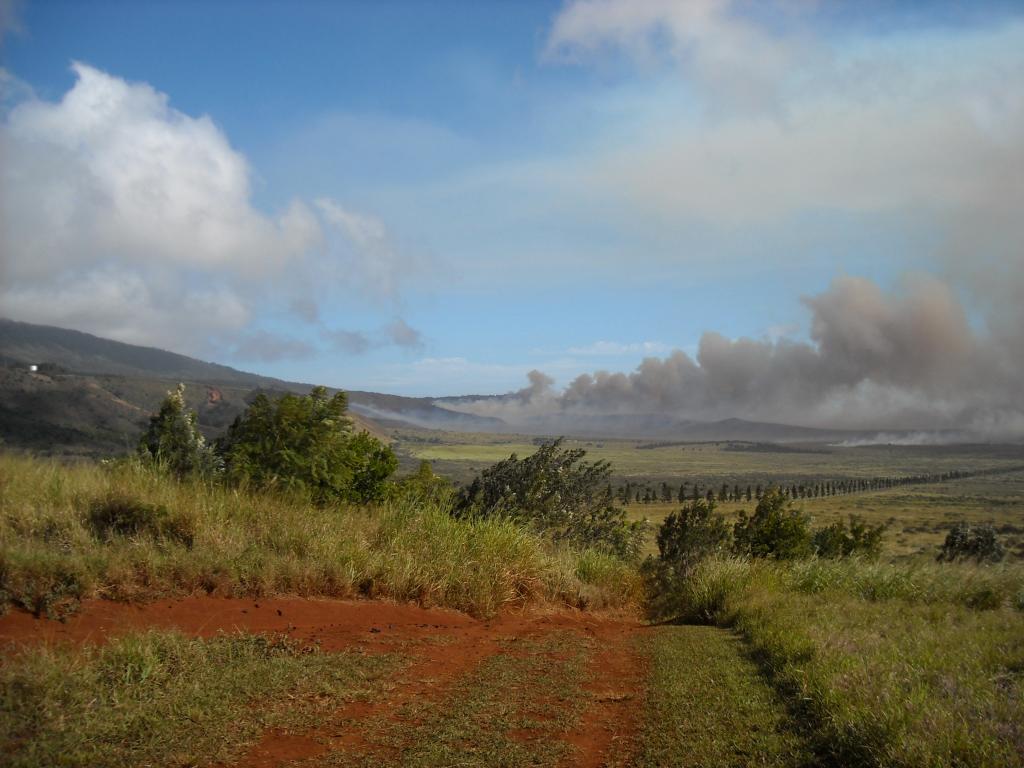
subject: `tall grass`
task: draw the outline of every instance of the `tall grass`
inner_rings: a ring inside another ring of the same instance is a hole
[[[826,762],[854,766],[1024,766],[1024,610],[1019,597],[1024,581],[1024,566],[985,567],[929,564],[912,567],[851,561],[812,561],[790,564],[725,559],[704,561],[677,591],[677,611],[686,617],[734,627],[746,638],[753,657],[810,728],[819,753]]]
[[[400,500],[374,508],[320,507],[301,497],[207,486],[200,482],[177,481],[131,464],[66,466],[30,458],[0,455],[0,604],[14,604],[41,614],[59,614],[86,596],[130,600],[200,591],[229,596],[280,594],[339,597],[374,596],[456,608],[480,616],[492,615],[503,607],[536,601],[613,606],[635,604],[640,593],[635,570],[617,561],[613,565],[596,553],[558,549],[507,521],[462,521],[452,518],[441,503]]]

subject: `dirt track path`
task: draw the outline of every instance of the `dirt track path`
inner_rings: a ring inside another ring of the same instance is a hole
[[[569,611],[505,615],[493,621],[480,621],[459,612],[383,602],[280,598],[255,600],[191,597],[136,606],[91,600],[65,622],[39,620],[20,612],[0,617],[0,643],[46,642],[99,643],[125,632],[150,628],[173,629],[201,638],[234,631],[286,634],[295,641],[317,645],[324,652],[400,653],[409,663],[391,681],[385,693],[374,701],[343,704],[308,730],[297,733],[269,729],[235,765],[241,768],[270,768],[293,763],[311,765],[333,762],[377,765],[417,763],[409,754],[417,744],[384,749],[367,734],[386,731],[422,741],[430,738],[423,712],[457,710],[464,704],[469,684],[489,665],[515,661],[564,636],[581,654],[583,673],[566,701],[553,703],[553,720],[568,712],[564,731],[511,728],[497,723],[495,736],[546,754],[552,740],[564,743],[559,765],[597,767],[614,760],[618,764],[630,750],[647,671],[634,639],[644,629],[637,621]],[[532,686],[531,676],[566,674],[569,651],[542,651],[551,658],[551,664],[512,682]],[[554,679],[542,693],[545,698],[562,683]],[[533,715],[523,709],[517,717],[528,721]]]

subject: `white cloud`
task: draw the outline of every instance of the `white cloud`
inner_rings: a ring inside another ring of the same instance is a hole
[[[70,279],[41,284],[18,284],[7,286],[0,292],[4,314],[25,321],[84,330],[105,337],[131,343],[188,351],[198,351],[204,347],[194,342],[207,335],[232,335],[245,327],[252,317],[243,299],[228,288],[186,289],[168,279],[148,279],[139,274],[101,267]]]
[[[658,341],[649,341],[625,343],[603,340],[599,340],[587,345],[568,348],[567,353],[571,355],[588,356],[616,356],[641,354],[645,355],[664,354],[668,353],[671,349],[668,345]]]
[[[623,194],[640,210],[663,217],[686,215],[727,223],[771,221],[806,210],[829,209],[864,214],[917,210],[943,214],[1005,205],[1005,195],[1024,188],[1015,170],[1024,159],[1024,100],[1001,105],[1001,128],[1016,135],[1016,142],[995,141],[985,125],[974,118],[969,101],[945,94],[925,103],[885,98],[853,105],[835,100],[822,100],[792,108],[792,118],[785,123],[765,118],[729,122],[710,131],[699,125],[678,125],[671,135],[658,135],[595,159],[588,181],[614,194]]]
[[[165,95],[144,84],[133,84],[76,62],[77,82],[58,104],[32,99],[13,108],[4,127],[4,188],[19,193],[6,196],[5,250],[18,256],[7,266],[14,278],[34,278],[68,266],[114,258],[129,264],[159,262],[203,269],[229,267],[247,275],[260,276],[281,266],[319,241],[319,225],[309,208],[296,201],[278,218],[267,218],[250,205],[249,166],[209,117],[192,118],[171,108]]]
[[[402,285],[424,273],[424,263],[411,250],[398,247],[387,227],[376,217],[348,209],[335,200],[328,198],[318,198],[314,204],[333,234],[341,235],[343,242],[333,240],[329,245],[336,257],[337,277],[354,285],[361,291],[381,299],[396,302],[400,296]]]
[[[315,353],[314,347],[259,329],[261,313],[280,310],[313,325],[320,322],[319,302],[354,295],[386,303],[393,315],[402,274],[411,268],[378,219],[345,211],[330,199],[312,206],[297,199],[273,216],[252,206],[250,164],[209,116],[191,117],[171,107],[167,96],[145,83],[131,83],[82,63],[74,63],[75,85],[58,102],[41,100],[6,70],[0,71],[4,102],[13,101],[0,126],[0,299],[4,313],[25,320],[73,327],[128,342],[157,345],[191,354],[225,350],[242,359],[276,360]]]
[[[799,64],[822,54],[799,27],[799,14],[778,14],[790,24],[770,31],[743,17],[741,4],[730,0],[577,0],[568,4],[555,19],[546,45],[546,55],[551,58],[587,59],[619,49],[646,62],[664,57],[685,66],[689,79],[716,112],[776,112],[780,109],[781,89]],[[773,3],[776,11],[795,10],[792,3]]]

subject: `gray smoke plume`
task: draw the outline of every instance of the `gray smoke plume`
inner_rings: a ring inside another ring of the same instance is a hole
[[[961,303],[946,284],[927,276],[908,280],[901,294],[887,294],[869,280],[844,276],[822,294],[802,299],[811,313],[810,342],[742,338],[731,340],[714,331],[703,334],[695,360],[678,349],[664,358],[647,358],[631,373],[601,371],[576,377],[560,395],[554,391],[549,376],[531,371],[529,387],[501,401],[463,405],[464,410],[501,417],[511,423],[526,423],[547,413],[561,424],[571,424],[572,417],[646,415],[657,414],[677,420],[712,420],[736,418],[822,427],[891,430],[958,430],[962,435],[1002,439],[1024,436],[1024,358],[1018,353],[1021,335],[975,332]]]

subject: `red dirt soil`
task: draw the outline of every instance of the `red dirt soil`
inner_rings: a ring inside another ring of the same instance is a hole
[[[643,687],[644,667],[632,640],[642,627],[637,621],[572,611],[509,613],[490,621],[478,620],[456,611],[377,601],[346,601],[294,598],[243,599],[196,596],[135,605],[99,600],[84,601],[80,611],[63,622],[39,619],[19,610],[0,617],[0,648],[39,643],[102,643],[122,633],[148,629],[174,629],[195,637],[209,637],[221,632],[283,633],[297,641],[317,644],[323,651],[362,650],[369,653],[398,650],[413,657],[390,693],[370,704],[357,701],[340,709],[310,732],[296,735],[270,729],[234,767],[269,768],[304,759],[314,759],[336,749],[361,750],[365,745],[358,725],[371,717],[390,716],[408,701],[441,700],[452,684],[498,650],[500,641],[512,637],[535,637],[559,630],[593,636],[599,648],[592,661],[593,683],[587,688],[593,698],[578,728],[563,737],[578,749],[572,764],[594,768],[628,749],[634,727],[638,693]]]
[[[616,764],[625,763],[624,758],[633,751],[638,715],[643,702],[647,676],[647,665],[636,644],[637,634],[643,630],[638,624],[619,623],[599,625],[591,633],[596,640],[600,649],[591,660],[591,682],[585,687],[593,698],[578,727],[564,735],[564,739],[577,748],[577,753],[568,765],[584,768],[599,768],[609,763],[609,758],[616,757]]]

